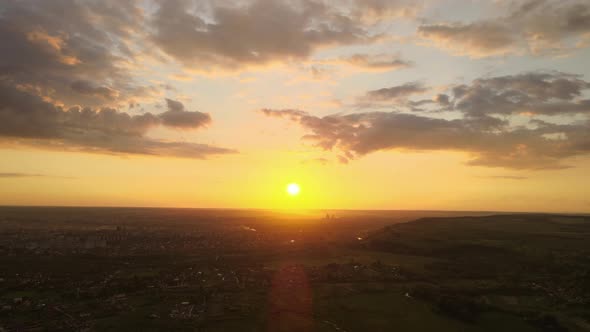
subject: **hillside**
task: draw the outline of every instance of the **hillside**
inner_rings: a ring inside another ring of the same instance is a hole
[[[524,214],[480,217],[424,218],[411,222],[392,225],[370,234],[361,246],[372,251],[381,251],[401,255],[410,255],[430,259],[422,271],[409,271],[415,283],[411,288],[414,296],[431,302],[439,311],[463,320],[475,320],[478,314],[485,312],[505,312],[520,316],[543,331],[588,330],[590,315],[590,218],[586,216]]]

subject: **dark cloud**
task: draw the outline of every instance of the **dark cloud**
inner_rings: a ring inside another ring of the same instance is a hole
[[[72,90],[82,94],[100,97],[106,99],[114,99],[118,97],[119,93],[115,90],[109,87],[103,86],[94,86],[91,82],[79,80],[72,83],[71,86]]]
[[[160,114],[129,115],[117,109],[131,108],[160,99],[165,91],[173,91],[171,86],[159,83],[147,85],[134,80],[134,66],[144,59],[148,27],[146,13],[136,0],[78,1],[74,0],[40,1],[24,0],[4,2],[0,7],[0,115],[0,138],[3,144],[23,144],[63,150],[77,150],[106,153],[129,153],[203,158],[213,154],[229,153],[233,150],[201,144],[158,140],[147,137],[148,130],[156,126],[187,129],[201,128],[211,122],[210,114],[187,111],[179,102],[168,100],[169,110]]]
[[[204,158],[210,155],[232,153],[233,150],[202,144],[158,140],[149,138],[145,135],[149,129],[159,125],[188,128],[197,128],[203,126],[210,120],[207,114],[174,109],[159,115],[148,113],[133,116],[110,108],[95,109],[75,107],[65,110],[43,100],[39,97],[10,87],[0,85],[0,136],[5,143],[25,144],[47,148],[106,153],[121,153],[174,156],[194,158]],[[166,113],[180,113],[189,123],[181,126],[178,118],[168,119]],[[194,114],[200,119],[206,116],[206,120],[195,121]]]
[[[187,1],[161,1],[152,23],[154,28],[152,40],[168,54],[187,65],[205,70],[211,66],[227,68],[236,68],[248,65],[264,64],[275,61],[306,58],[317,48],[329,45],[341,45],[372,42],[379,36],[371,34],[368,29],[369,25],[363,18],[371,17],[377,20],[382,16],[377,15],[377,8],[400,9],[394,2],[371,1],[370,5],[362,1],[348,2],[335,6],[325,1],[303,0],[258,0],[238,2],[211,2],[206,5],[198,6],[198,10]]]
[[[302,138],[311,142],[316,146],[325,150],[339,150],[353,157],[362,156],[373,152],[385,150],[450,150],[466,152],[473,157],[467,164],[475,165],[521,169],[546,169],[568,167],[561,162],[564,158],[590,153],[590,124],[553,126],[544,128],[530,129],[522,127],[487,130],[467,119],[448,120],[393,112],[374,112],[318,117],[296,110],[266,110],[261,111],[268,116],[287,117],[311,132]],[[543,135],[557,131],[566,133],[566,138],[558,140],[547,138]]]
[[[380,54],[376,55],[364,54],[355,54],[350,56],[340,58],[340,62],[352,65],[358,67],[366,69],[383,70],[393,70],[411,67],[414,64],[410,61],[405,60],[396,55],[392,55]]]
[[[434,99],[434,101],[442,105],[448,105],[449,103],[449,96],[445,94],[437,94],[437,95]]]
[[[348,1],[304,0],[189,1],[185,0],[157,0],[149,3],[133,0],[68,0],[46,1],[23,0],[5,2],[0,9],[0,50],[3,54],[0,60],[0,75],[16,84],[27,85],[30,90],[68,105],[80,104],[93,106],[104,105],[104,95],[110,93],[108,98],[115,99],[109,106],[127,104],[133,99],[141,98],[141,84],[133,79],[133,68],[149,58],[158,61],[173,59],[197,69],[209,71],[307,58],[320,47],[373,42],[385,37],[382,29],[375,29],[376,24],[392,17],[411,17],[417,8],[412,1],[352,0]],[[352,64],[377,69],[406,67],[409,63],[396,57],[356,55],[347,60]],[[117,98],[113,98],[112,91],[117,91]],[[66,93],[73,90],[80,94]]]
[[[493,22],[481,22],[483,23],[460,24],[461,23],[449,24],[422,25],[418,29],[419,34],[424,38],[432,40],[440,46],[450,49],[459,54],[464,55],[470,55],[476,57],[505,54],[512,52],[518,41],[515,37],[514,32],[504,25]]]
[[[183,112],[185,111],[184,106],[181,102],[174,100],[166,98],[165,100],[169,112]]]
[[[206,125],[211,122],[211,118],[209,114],[196,111],[185,111],[183,103],[170,99],[166,99],[168,109],[169,110],[159,115],[163,125],[171,127],[182,128],[198,128]]]
[[[412,82],[401,85],[388,88],[384,88],[376,90],[368,91],[365,97],[372,100],[380,101],[393,100],[406,97],[412,94],[424,93],[428,89],[420,83],[416,82]]]
[[[419,82],[404,83],[406,84],[391,87],[368,91],[362,96],[357,99],[357,107],[389,106],[406,104],[407,99],[412,95],[426,93],[429,89]]]
[[[152,97],[146,94],[148,88],[134,81],[129,68],[136,64],[137,45],[142,45],[136,41],[142,38],[145,18],[143,11],[134,0],[78,1],[73,0],[41,1],[25,0],[3,2],[0,11],[0,77],[3,81],[18,86],[30,92],[52,100],[57,104],[72,105],[79,104],[95,106],[108,104],[110,106],[128,104],[131,100]]]
[[[424,24],[418,28],[419,35],[452,52],[473,57],[481,57],[508,54],[519,54],[528,53],[537,55],[552,54],[562,54],[589,41],[590,23],[590,4],[586,1],[553,1],[533,0],[522,3],[519,7],[513,8],[507,16],[468,23],[444,23]]]
[[[436,112],[447,111],[452,110],[450,98],[447,94],[437,94],[431,99],[425,99],[414,101],[413,100],[407,101],[406,105],[397,105],[399,106],[403,106],[414,112],[426,112],[424,111]]]
[[[428,93],[430,89],[417,82],[412,82],[397,86],[369,91],[357,99],[356,107],[369,108],[394,107],[400,110],[441,112],[446,111],[456,111],[473,120],[477,118],[481,125],[486,124],[492,126],[505,124],[497,117],[522,114],[531,115],[546,115],[550,116],[563,115],[590,114],[590,99],[585,97],[590,89],[590,82],[583,80],[582,76],[558,72],[531,72],[519,74],[493,77],[479,78],[468,84],[453,85],[446,93],[439,93],[429,99],[408,100],[410,96]]]
[[[288,118],[310,131],[304,139],[325,150],[338,150],[344,153],[347,160],[381,150],[450,150],[467,152],[472,158],[468,163],[472,165],[493,166],[520,169],[539,169],[568,167],[562,162],[568,157],[590,154],[590,120],[576,121],[573,115],[590,113],[588,100],[583,98],[585,90],[590,89],[590,84],[574,74],[555,73],[533,73],[477,79],[470,84],[451,87],[452,94],[437,94],[433,99],[408,102],[404,99],[408,94],[421,93],[424,87],[414,83],[371,91],[364,97],[377,101],[393,101],[392,105],[410,105],[409,112],[423,105],[433,105],[443,112],[450,111],[461,115],[446,118],[396,112],[364,112],[317,117],[296,109],[279,110],[263,109],[262,113],[268,116]],[[513,125],[513,117],[524,113],[531,117],[528,124]],[[558,124],[539,120],[538,115],[560,115],[561,119]]]
[[[579,76],[556,72],[549,73],[529,73],[478,79],[474,81],[469,85],[457,85],[452,89],[454,108],[469,116],[476,117],[487,115],[508,115],[522,113],[553,115],[582,113],[590,114],[590,99],[583,99],[583,91],[590,89],[590,83],[582,80]]]

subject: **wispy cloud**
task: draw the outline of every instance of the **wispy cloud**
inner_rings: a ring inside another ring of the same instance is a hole
[[[524,180],[529,178],[525,176],[507,175],[489,175],[487,176],[478,176],[478,178],[491,179],[499,179],[518,180]]]
[[[75,179],[75,177],[65,176],[52,175],[36,173],[30,173],[10,172],[0,172],[0,178],[16,178],[37,177],[53,178],[66,179]]]

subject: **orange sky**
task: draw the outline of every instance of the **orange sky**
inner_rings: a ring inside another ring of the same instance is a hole
[[[524,2],[468,1],[398,1],[250,0],[241,2],[205,1],[110,1],[87,3],[24,2],[4,4],[0,16],[0,37],[13,45],[0,55],[0,205],[166,206],[170,207],[464,210],[590,212],[590,29],[565,24],[578,21],[571,8],[590,12],[590,5],[583,1],[541,3],[523,12]],[[288,196],[284,188],[293,181],[303,189],[297,197]]]

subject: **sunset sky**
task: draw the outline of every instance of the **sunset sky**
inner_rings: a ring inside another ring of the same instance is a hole
[[[282,0],[90,1],[54,0],[22,1],[0,1],[0,205],[59,205],[245,208],[398,209],[590,212],[590,1],[529,1]],[[302,193],[292,197],[284,191],[288,183],[299,183]]]

